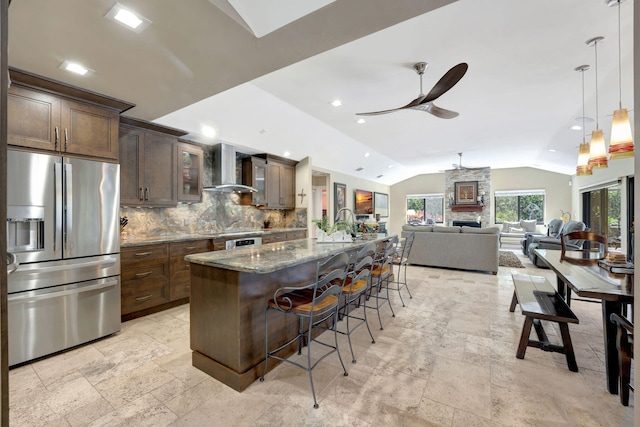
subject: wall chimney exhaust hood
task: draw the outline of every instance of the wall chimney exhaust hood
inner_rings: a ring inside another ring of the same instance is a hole
[[[236,158],[236,150],[234,146],[222,143],[213,147],[213,182],[212,186],[204,187],[203,191],[216,192],[257,192],[258,190],[252,187],[236,183],[236,167],[237,163]]]

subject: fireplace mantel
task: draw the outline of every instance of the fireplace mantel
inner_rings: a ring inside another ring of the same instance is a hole
[[[451,205],[450,208],[452,212],[482,212],[482,211],[484,207],[483,205]]]

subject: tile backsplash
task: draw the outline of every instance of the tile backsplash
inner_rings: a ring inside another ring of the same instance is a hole
[[[269,220],[272,228],[305,228],[307,223],[307,212],[305,208],[286,210],[267,210],[239,204],[239,195],[235,193],[204,192],[202,203],[180,204],[176,207],[166,208],[142,208],[120,207],[120,216],[129,218],[126,231],[130,237],[150,237],[170,234],[206,234],[236,230],[263,229],[265,220]]]

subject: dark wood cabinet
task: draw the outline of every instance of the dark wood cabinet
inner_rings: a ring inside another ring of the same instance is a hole
[[[177,180],[178,165],[177,148],[178,144],[177,137],[186,134],[182,131],[164,127],[148,122],[122,117],[120,129],[121,198],[121,205],[132,206],[174,206],[178,203]]]
[[[266,160],[258,157],[243,158],[242,172],[243,176],[243,184],[253,187],[259,191],[256,192],[242,193],[241,199],[243,204],[247,205],[262,206],[267,206],[266,193],[266,168],[267,170]]]
[[[199,240],[195,241],[170,243],[170,300],[174,301],[189,297],[190,291],[190,263],[183,258],[187,255],[197,253],[210,252],[211,240]]]
[[[203,176],[203,150],[199,147],[195,145],[180,142],[177,146],[177,163],[178,167],[177,174],[177,197],[179,202],[199,202],[202,198]]]
[[[295,208],[295,165],[268,158],[267,163],[266,188],[267,208],[288,209]]]
[[[121,313],[124,319],[132,313],[151,308],[166,303],[170,301],[169,274],[169,244],[158,244],[121,248]]]
[[[11,73],[12,85],[9,89],[7,98],[8,144],[33,149],[117,161],[119,157],[118,136],[119,113],[134,105],[39,76],[12,68]]]
[[[306,237],[306,230],[298,230],[294,231],[287,231],[286,234],[286,240],[292,240],[305,239]]]

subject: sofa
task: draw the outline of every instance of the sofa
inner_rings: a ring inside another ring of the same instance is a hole
[[[546,237],[552,237],[557,238],[561,231],[564,225],[564,221],[560,219],[552,219],[547,226],[547,232]],[[521,240],[521,247],[523,255],[528,256],[528,248],[530,243],[534,240],[535,236],[539,236],[543,237],[545,234],[537,232],[526,232]]]
[[[497,275],[499,260],[499,239],[500,227],[477,228],[464,226],[415,225],[404,225],[400,236],[407,237],[410,233],[415,232],[415,239],[408,258],[410,264],[434,267],[442,267],[466,270],[472,270],[487,271]]]
[[[534,249],[539,248],[539,249],[562,250],[562,245],[561,240],[564,236],[566,234],[576,231],[585,231],[587,228],[583,222],[579,221],[569,221],[563,225],[563,226],[557,237],[549,237],[533,236],[533,240],[528,244],[528,254],[529,258],[533,264],[541,268],[548,268],[546,264],[536,255]],[[581,249],[584,241],[580,240],[564,240],[568,249]]]
[[[519,242],[525,237],[525,233],[535,233],[536,231],[537,220],[533,219],[534,220],[521,220],[517,222],[506,222],[506,221],[502,223],[502,229],[499,234],[499,246],[501,246],[503,242],[503,239],[514,239]]]

